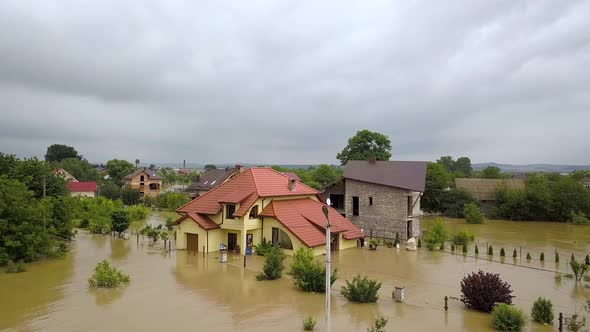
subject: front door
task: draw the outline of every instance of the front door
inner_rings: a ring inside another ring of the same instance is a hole
[[[407,223],[407,239],[409,239],[413,237],[413,224],[412,220],[408,220]]]
[[[236,249],[237,243],[237,233],[228,233],[228,249],[229,251],[233,251]]]
[[[187,232],[186,237],[187,242],[186,247],[187,251],[199,252],[198,251],[198,234],[194,234],[188,233]]]

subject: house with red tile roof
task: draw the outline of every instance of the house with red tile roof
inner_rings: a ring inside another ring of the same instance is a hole
[[[306,185],[270,168],[260,167],[253,167],[237,175],[226,182],[214,188],[176,210],[181,217],[173,223],[176,227],[176,249],[195,251],[218,251],[222,243],[229,250],[234,250],[244,254],[253,246],[265,240],[282,247],[288,255],[301,246],[312,248],[317,255],[325,253],[325,236],[326,218],[321,209],[325,205],[318,191]],[[327,207],[331,226],[332,249],[341,250],[357,246],[357,241],[362,235],[361,230],[331,207]]]
[[[68,183],[68,187],[70,192],[70,196],[77,197],[96,197],[97,189],[97,182],[84,182],[72,181]]]

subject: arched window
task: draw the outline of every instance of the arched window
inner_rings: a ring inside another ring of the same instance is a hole
[[[144,182],[144,175],[141,175],[140,178],[140,182]]]
[[[292,242],[288,234],[279,228],[273,227],[272,230],[272,241],[273,245],[277,245],[284,249],[291,249],[292,251],[293,247]]]

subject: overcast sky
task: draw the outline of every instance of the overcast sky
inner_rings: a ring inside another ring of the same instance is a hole
[[[358,129],[369,129],[388,135],[392,142],[392,160],[433,160],[442,155],[469,156],[474,162],[590,164],[590,1],[281,1],[41,1],[3,0],[0,4],[0,151],[25,157],[44,154],[46,147],[53,143],[72,145],[91,162],[117,158],[155,162],[225,162],[302,164],[311,163],[337,163],[335,156]]]

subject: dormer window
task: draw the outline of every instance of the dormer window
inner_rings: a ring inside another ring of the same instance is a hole
[[[229,219],[234,219],[235,207],[235,205],[231,204],[227,204],[226,207],[226,218]]]
[[[258,205],[256,205],[252,207],[250,211],[249,216],[250,219],[254,219],[258,218]]]

